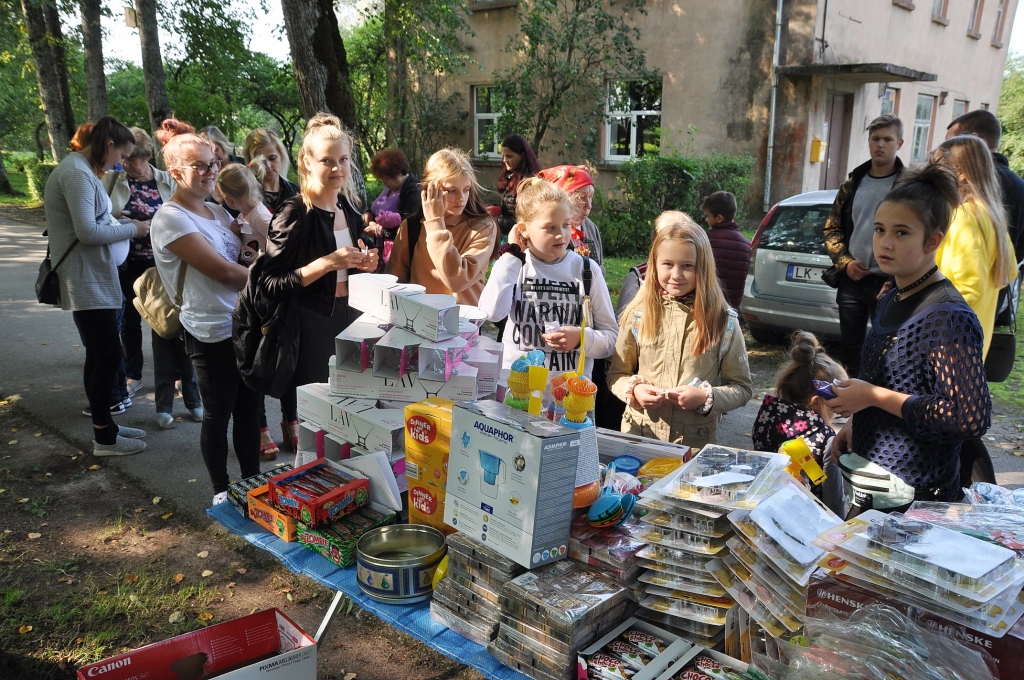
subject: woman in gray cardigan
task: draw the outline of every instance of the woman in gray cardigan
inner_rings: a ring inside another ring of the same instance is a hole
[[[44,208],[51,255],[55,262],[68,253],[58,270],[62,308],[73,312],[86,349],[84,380],[94,428],[94,456],[130,455],[145,449],[144,430],[116,426],[110,414],[110,392],[122,355],[117,319],[123,298],[110,244],[148,234],[148,224],[121,224],[110,218],[111,202],[100,180],[106,171],[123,162],[132,152],[135,140],[129,129],[108,115],[89,128],[83,126],[76,135],[83,145],[63,159],[48,178],[44,192]]]

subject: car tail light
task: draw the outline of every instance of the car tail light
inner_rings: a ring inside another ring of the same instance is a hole
[[[751,249],[750,258],[748,266],[748,275],[754,275],[756,259],[756,252],[762,235],[765,229],[770,223],[779,204],[775,204],[766,215],[760,224],[751,242]]]

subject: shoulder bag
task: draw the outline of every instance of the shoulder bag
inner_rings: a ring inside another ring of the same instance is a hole
[[[174,301],[170,299],[155,267],[149,267],[132,285],[136,295],[132,303],[140,315],[159,336],[165,339],[172,339],[181,335],[182,327],[179,316],[187,267],[187,262],[182,261],[179,270],[176,291]]]
[[[51,267],[50,250],[48,244],[46,255],[40,266],[35,287],[38,302],[46,305],[61,306],[61,293],[57,270],[73,249],[79,242],[77,237],[55,266]],[[44,231],[43,236],[47,236],[48,232]]]

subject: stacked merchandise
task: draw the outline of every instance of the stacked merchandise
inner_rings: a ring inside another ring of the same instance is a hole
[[[405,407],[405,475],[408,487],[409,523],[431,526],[446,534],[455,530],[443,522],[444,514],[454,401],[434,397]]]
[[[500,599],[501,615],[497,638],[488,645],[488,651],[504,665],[538,680],[566,680],[577,678],[577,653],[621,621],[628,605],[625,590],[575,561],[564,560],[528,572],[508,582],[503,586]]]
[[[830,553],[817,563],[831,572],[834,578],[885,597],[900,605],[915,607],[994,638],[1001,638],[1024,614],[1021,598],[1024,585],[1024,563],[1015,551],[1024,547],[1008,537],[1024,524],[1018,508],[915,502],[906,513],[884,514],[876,510],[868,510],[840,525],[822,529],[815,543]]]
[[[642,493],[640,505],[647,530],[638,537],[651,544],[639,553],[645,570],[640,577],[645,593],[638,616],[667,627],[686,639],[711,648],[723,645],[738,591],[729,589],[709,571],[709,565],[729,559],[728,541],[732,532],[726,516],[734,508],[756,506],[783,472],[789,458],[778,454],[745,451],[709,444],[689,461]]]
[[[593,568],[604,576],[625,588],[628,596],[633,602],[638,602],[642,597],[642,585],[639,578],[643,569],[640,554],[647,544],[638,536],[644,531],[643,524],[633,517],[616,526],[600,528],[593,527],[584,513],[573,519],[570,530],[569,557]]]
[[[230,504],[244,517],[249,517],[248,498],[249,492],[267,484],[270,477],[293,469],[291,464],[278,465],[274,470],[249,477],[229,485],[227,499]]]
[[[447,575],[439,581],[435,587],[431,607],[432,618],[477,644],[486,645],[492,641],[497,633],[500,620],[499,599],[503,585],[525,571],[520,565],[475,541],[462,532],[456,532],[447,536],[448,554]]]

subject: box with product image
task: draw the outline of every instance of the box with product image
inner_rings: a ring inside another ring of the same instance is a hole
[[[453,412],[452,437],[446,488],[444,522],[527,568],[532,568],[567,557],[574,485],[578,461],[579,433],[492,400],[455,404]]]
[[[401,378],[386,378],[373,376],[371,372],[359,373],[338,368],[333,357],[329,361],[329,388],[331,396],[341,396],[358,399],[415,402],[434,397],[439,397],[456,401],[471,401],[478,398],[478,368],[464,363],[459,366],[456,373],[447,381],[422,380],[415,371],[408,372]]]
[[[725,654],[700,646],[694,646],[663,674],[657,680],[670,680],[695,678],[702,678],[733,677],[725,674],[729,672],[738,674],[745,673],[748,668],[748,664]]]
[[[101,678],[105,680],[174,680],[217,677],[223,680],[314,680],[317,676],[317,642],[278,609],[269,609],[229,621],[213,625],[81,667],[77,672],[78,680]]]
[[[309,525],[325,524],[345,515],[366,504],[369,499],[369,481],[365,475],[342,467],[338,464],[324,459],[319,459],[306,465],[269,478],[270,496],[272,505],[288,515]]]
[[[629,653],[631,647],[642,645],[640,652],[645,653],[631,669],[635,672],[631,680],[656,680],[666,670],[693,648],[692,644],[667,631],[661,629],[648,622],[635,618],[629,618],[578,654],[585,659],[591,655],[600,653],[618,656],[621,652]]]
[[[451,533],[454,529],[444,523],[444,512],[454,401],[438,398],[431,398],[405,407],[406,476],[409,492],[409,523],[429,525],[445,533]]]
[[[499,344],[497,351],[489,347],[479,346],[471,347],[467,356],[463,361],[460,370],[470,366],[478,371],[477,386],[477,394],[482,398],[495,394],[502,365],[502,352]]]
[[[375,401],[354,399],[332,395],[328,384],[313,383],[297,387],[298,416],[350,444],[359,452],[383,451],[394,457],[400,457],[404,448],[404,421],[402,411],[378,408]]]
[[[425,289],[422,285],[398,283],[397,277],[389,274],[363,273],[349,277],[348,283],[349,293],[349,306],[365,313],[361,320],[367,315],[385,323],[393,323],[391,319],[393,310],[397,309],[396,297],[401,295],[420,294],[425,293]]]
[[[277,474],[291,470],[293,466],[289,464],[283,464],[276,467],[274,470],[249,477],[229,485],[228,492],[228,502],[244,517],[248,517],[248,499],[247,494],[251,490],[268,483],[269,478]]]
[[[248,504],[249,518],[262,526],[286,542],[292,542],[296,540],[296,520],[276,508],[271,501],[269,483],[248,492]]]
[[[423,338],[401,328],[392,328],[377,341],[374,350],[372,365],[372,375],[377,378],[390,378],[397,379],[409,374],[418,374],[418,352],[420,345],[429,342]]]
[[[449,295],[425,294],[419,285],[412,289],[412,284],[399,284],[394,276],[383,274],[361,274],[349,277],[349,305],[354,308],[409,332],[431,341],[443,340],[457,336],[459,331],[459,307],[454,297]],[[421,289],[414,293],[415,288]]]

